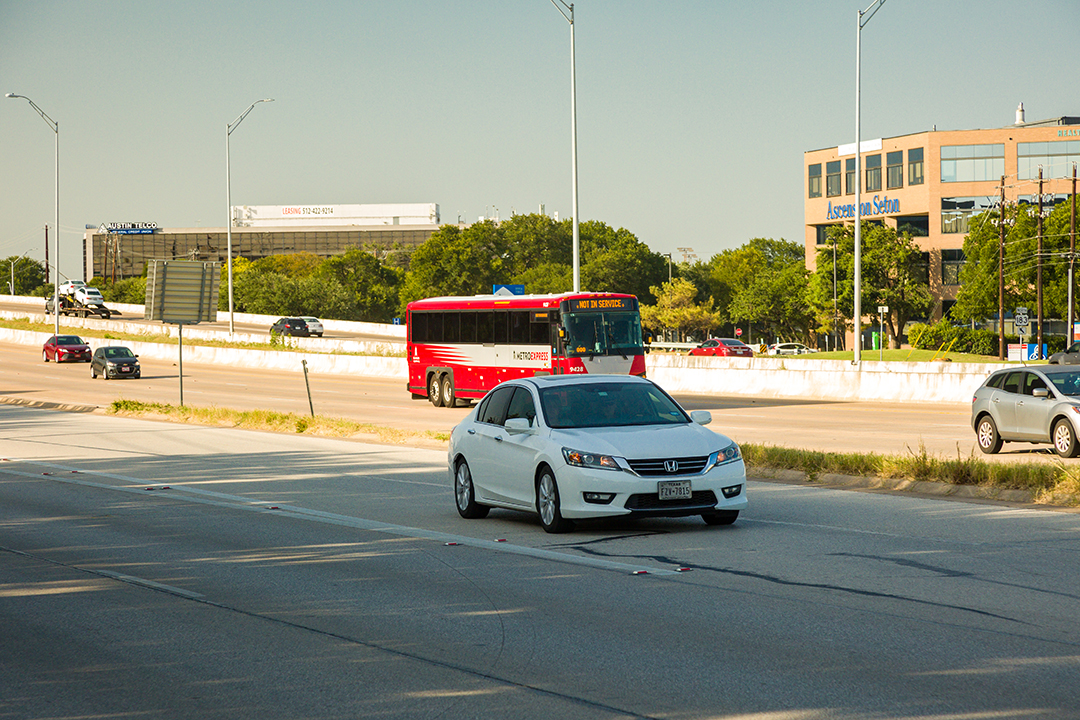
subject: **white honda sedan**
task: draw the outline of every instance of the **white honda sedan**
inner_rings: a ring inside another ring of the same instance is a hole
[[[463,518],[484,518],[492,507],[537,512],[546,532],[568,532],[576,519],[633,516],[701,516],[709,525],[730,525],[747,506],[745,466],[737,443],[702,426],[712,421],[709,411],[686,412],[655,383],[640,377],[601,375],[554,375],[507,381],[489,392],[451,434],[448,461],[458,512]]]

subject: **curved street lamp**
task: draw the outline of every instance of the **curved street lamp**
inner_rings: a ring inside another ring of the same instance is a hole
[[[59,259],[59,238],[60,234],[59,225],[59,140],[58,123],[50,117],[35,103],[28,97],[8,92],[6,98],[18,98],[25,99],[50,127],[55,135],[55,216],[54,220],[55,226],[54,248],[55,260],[54,303],[53,307],[54,317],[54,334],[59,336],[59,293],[58,289],[60,282]]]
[[[857,25],[856,97],[855,182],[856,203],[854,249],[854,306],[853,310],[854,330],[854,351],[853,362],[857,367],[861,361],[862,326],[861,321],[861,231],[862,214],[861,193],[862,177],[861,156],[861,31],[886,0],[876,0],[866,9],[858,12]]]
[[[233,289],[232,244],[231,231],[233,223],[231,200],[231,180],[229,138],[232,133],[257,104],[265,102],[273,102],[272,97],[253,102],[239,117],[231,123],[227,125],[226,142],[227,199],[227,263],[229,318],[229,333],[234,334],[234,298]]]
[[[579,227],[578,191],[577,152],[576,112],[576,88],[574,22],[574,4],[566,4],[563,0],[559,0],[569,11],[569,16],[554,0],[550,0],[568,22],[570,26],[571,56],[571,99],[572,133],[572,174],[573,252],[573,289],[575,293],[580,291]]]

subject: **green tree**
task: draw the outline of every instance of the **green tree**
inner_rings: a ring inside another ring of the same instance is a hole
[[[642,321],[645,326],[655,329],[665,329],[674,330],[681,339],[688,334],[699,334],[704,337],[708,337],[712,329],[720,324],[719,314],[714,308],[711,300],[706,304],[696,303],[697,288],[686,279],[676,278],[669,282],[664,282],[661,286],[650,288],[650,293],[657,298],[656,305],[640,305]]]
[[[354,247],[343,254],[325,259],[313,277],[317,281],[325,280],[332,286],[340,287],[350,301],[338,311],[343,315],[336,315],[327,310],[323,312],[323,316],[370,322],[390,322],[399,308],[399,294],[405,271],[387,265],[375,257],[375,253]],[[340,300],[334,302],[340,304]]]
[[[736,294],[729,307],[729,314],[734,320],[751,322],[766,329],[767,336],[811,342],[811,331],[814,325],[814,312],[809,302],[808,277],[801,246],[796,243],[780,240],[786,247],[756,273],[747,286]]]
[[[3,285],[7,292],[14,295],[33,296],[41,296],[45,288],[45,267],[41,262],[24,256],[8,256],[0,267],[0,273],[3,277]],[[14,278],[14,288],[10,286]],[[47,288],[51,291],[52,287],[50,284]]]
[[[862,234],[861,308],[865,314],[873,315],[878,306],[889,306],[884,318],[890,347],[899,347],[898,335],[909,319],[926,315],[933,308],[933,298],[924,277],[921,251],[909,234],[898,234],[894,228],[863,220]],[[854,277],[854,224],[830,227],[830,239],[837,242],[837,299],[839,312],[847,319],[853,318],[854,294],[853,283],[847,280]],[[812,305],[817,308],[819,318],[832,313],[833,271],[831,243],[819,249],[816,270],[810,280],[809,297]]]
[[[510,267],[510,252],[504,236],[493,221],[486,221],[463,228],[453,225],[443,225],[424,243],[415,250],[410,259],[410,267],[401,289],[399,313],[403,314],[408,303],[425,297],[446,296],[462,296],[490,293],[493,285],[505,283],[513,274]]]
[[[999,212],[995,208],[971,218],[963,246],[965,259],[960,275],[961,284],[956,303],[949,314],[957,321],[979,321],[997,316],[998,307],[998,282],[1000,237]],[[1005,214],[1004,273],[1004,304],[1007,313],[1018,306],[1028,306],[1033,320],[1037,311],[1038,281],[1038,228],[1037,207],[1026,205],[1007,206]],[[1070,204],[1060,203],[1044,220],[1042,249],[1043,265],[1043,317],[1067,317]]]

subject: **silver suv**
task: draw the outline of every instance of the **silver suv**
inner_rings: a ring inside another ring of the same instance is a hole
[[[1080,452],[1080,366],[1029,366],[994,371],[973,396],[971,420],[981,452],[998,453],[1005,442],[1051,443],[1060,457],[1076,457]]]

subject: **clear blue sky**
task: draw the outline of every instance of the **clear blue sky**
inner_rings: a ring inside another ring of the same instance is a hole
[[[225,226],[225,127],[258,98],[276,98],[255,108],[230,138],[234,205],[436,202],[444,222],[539,210],[571,216],[569,26],[549,0],[240,2],[0,0],[0,91],[29,96],[60,125],[61,273],[80,276],[83,227],[104,222],[154,222],[163,227]],[[701,260],[758,236],[802,241],[802,152],[853,141],[856,13],[871,0],[755,3],[723,0],[579,0],[576,4],[579,198],[581,217],[627,228],[658,253],[691,247]],[[1080,114],[1076,75],[1080,4],[1077,0],[888,0],[863,31],[863,139],[929,130],[1011,125],[1017,103],[1024,102],[1029,120]],[[24,253],[42,259],[43,227],[54,219],[54,134],[25,101],[0,97],[0,258]]]

